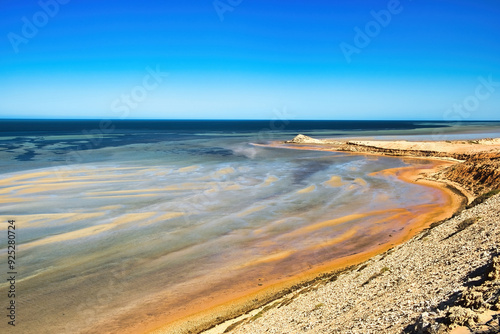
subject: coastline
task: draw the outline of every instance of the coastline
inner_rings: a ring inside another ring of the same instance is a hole
[[[332,261],[284,282],[277,283],[260,291],[254,292],[227,302],[215,307],[187,317],[168,324],[164,324],[149,333],[179,333],[192,332],[221,333],[234,323],[243,322],[250,317],[276,303],[290,294],[295,294],[313,285],[327,277],[351,268],[410,240],[431,225],[449,218],[457,213],[473,200],[474,196],[464,188],[442,179],[434,180],[428,176],[453,165],[458,160],[453,157],[437,156],[417,156],[409,154],[407,155],[397,155],[397,159],[407,157],[420,159],[433,160],[433,164],[424,168],[406,167],[385,170],[381,172],[390,174],[406,182],[414,183],[427,186],[438,190],[447,197],[446,210],[422,212],[418,220],[411,225],[402,238],[376,247],[370,251],[346,257]],[[316,142],[311,145],[306,144],[293,147],[275,143],[270,146],[294,149],[303,149],[335,151],[344,151],[320,146]],[[349,153],[380,156],[386,154],[379,152],[356,152]]]
[[[360,265],[353,266],[342,272],[311,283],[308,288],[289,296],[289,303],[279,301],[261,309],[258,313],[233,325],[230,333],[290,333],[295,332],[336,333],[498,333],[499,327],[500,259],[498,246],[500,239],[500,230],[497,225],[500,212],[500,196],[496,195],[473,207],[465,210],[450,219],[433,225],[408,241],[374,257]],[[223,333],[222,327],[219,331],[206,331],[207,334]]]

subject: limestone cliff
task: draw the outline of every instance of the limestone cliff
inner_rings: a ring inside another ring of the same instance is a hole
[[[493,189],[500,189],[500,154],[492,155],[488,157],[486,154],[471,155],[466,161],[449,167],[443,171],[443,176],[447,179],[460,184],[475,194],[478,195]]]

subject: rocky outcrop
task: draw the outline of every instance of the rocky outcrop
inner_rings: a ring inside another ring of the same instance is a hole
[[[291,140],[289,141],[285,141],[285,143],[300,144],[321,144],[324,142],[321,140],[315,139],[305,135],[299,134]]]
[[[425,334],[444,333],[448,333],[455,328],[460,326],[465,327],[471,333],[496,333],[500,330],[498,320],[500,308],[500,283],[499,279],[500,265],[500,257],[493,258],[488,267],[489,267],[479,280],[472,281],[474,285],[463,288],[458,297],[443,304],[448,304],[444,310],[438,310],[431,314],[424,312],[417,320],[415,325],[407,327],[407,332],[412,332]],[[489,316],[483,316],[488,312]]]
[[[391,149],[365,145],[356,143],[357,142],[349,141],[341,147],[341,150],[346,151],[357,152],[378,153],[386,155],[395,156],[404,156],[427,157],[450,157],[449,154],[433,151],[415,150],[411,150]],[[450,156],[453,158],[456,156]]]
[[[344,143],[346,144],[340,146],[339,150],[343,151],[360,152],[374,153],[386,155],[391,156],[401,156],[424,157],[430,157],[447,158],[454,159],[460,161],[466,160],[470,158],[476,154],[474,153],[459,153],[443,152],[432,150],[399,149],[386,148],[374,146],[358,143],[355,141],[348,141]]]
[[[500,157],[488,158],[490,157],[481,157],[481,155],[469,157],[466,161],[449,167],[441,172],[443,177],[459,184],[476,195],[480,195],[491,190],[500,188]]]

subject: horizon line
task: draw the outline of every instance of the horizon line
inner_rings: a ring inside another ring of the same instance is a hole
[[[482,119],[458,120],[420,119],[270,119],[246,119],[224,118],[191,118],[187,119],[177,118],[129,118],[125,119],[115,118],[43,118],[28,118],[6,117],[0,117],[0,121],[80,121],[119,121],[123,122],[132,121],[279,121],[285,121],[289,122],[300,121],[328,121],[351,122],[368,122],[366,121],[385,122],[440,122],[448,123],[455,122],[500,122],[500,119],[490,119],[486,120]]]

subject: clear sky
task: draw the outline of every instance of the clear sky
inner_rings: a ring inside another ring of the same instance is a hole
[[[500,2],[496,0],[423,0],[380,1],[288,0],[161,0],[121,1],[85,0],[3,0],[0,4],[0,117],[39,118],[149,118],[180,119],[193,118],[268,119],[284,114],[291,119],[337,119],[500,120]]]

